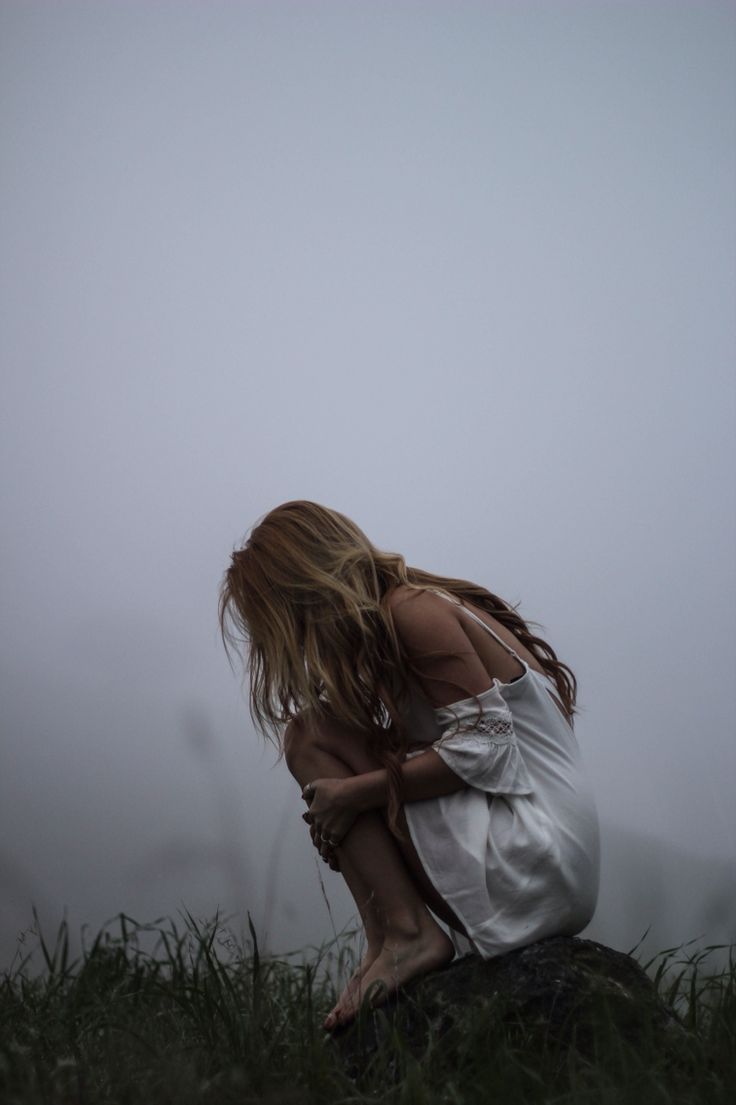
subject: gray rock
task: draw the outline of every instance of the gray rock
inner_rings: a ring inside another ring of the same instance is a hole
[[[681,1041],[685,1032],[675,1013],[664,1004],[650,978],[632,957],[595,942],[571,937],[553,937],[490,960],[467,956],[411,982],[387,1003],[375,1010],[364,1009],[353,1024],[334,1033],[333,1040],[350,1074],[356,1077],[378,1050],[400,1037],[403,1046],[420,1059],[430,1038],[444,1037],[443,1047],[452,1047],[453,1034],[466,1033],[469,1025],[477,1027],[480,1019],[512,1036],[515,1030],[522,1034],[527,1046],[575,1047],[581,1054],[593,1055],[603,1035],[612,1031],[633,1046],[667,1048]]]

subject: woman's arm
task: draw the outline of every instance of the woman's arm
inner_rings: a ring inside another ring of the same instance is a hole
[[[457,610],[444,599],[429,592],[417,592],[399,585],[392,593],[389,602],[396,631],[406,652],[419,668],[418,674],[422,688],[432,706],[442,706],[463,696],[481,693],[488,689],[489,676],[458,618]],[[446,795],[465,788],[467,784],[447,766],[432,748],[406,761],[401,768],[403,778],[402,801],[413,802]],[[359,813],[388,805],[389,790],[387,770],[378,770],[343,780],[344,797]]]
[[[415,592],[399,586],[390,597],[391,612],[397,633],[408,656],[414,661],[415,673],[432,706],[442,706],[457,700],[459,695],[473,695],[486,691],[490,678],[451,605],[439,597],[427,592]],[[311,806],[305,818],[316,830],[320,837],[340,841],[360,813],[387,806],[389,793],[388,772],[382,769],[341,779],[318,779],[303,790],[303,797]],[[465,788],[467,784],[446,765],[436,751],[431,749],[402,763],[403,788],[402,801],[407,802],[419,801],[452,793]]]
[[[301,794],[309,806],[309,811],[302,816],[312,828],[312,838],[326,859],[322,844],[334,847],[342,840],[359,814],[388,805],[388,773],[385,768],[366,773],[340,778],[321,778],[307,785]],[[467,784],[448,768],[436,751],[430,749],[401,764],[404,802],[419,801],[452,793],[465,788]]]
[[[434,748],[411,758],[400,766],[403,779],[402,797],[404,802],[420,801],[452,793],[464,788],[468,785],[447,766]],[[389,793],[387,769],[381,769],[346,778],[342,782],[345,802],[360,813],[387,805]]]

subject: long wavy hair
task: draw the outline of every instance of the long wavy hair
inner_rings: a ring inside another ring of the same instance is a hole
[[[249,708],[255,727],[283,753],[283,729],[300,715],[307,725],[327,715],[361,731],[379,762],[387,768],[389,781],[388,823],[399,837],[398,817],[402,796],[401,764],[411,739],[403,717],[409,701],[411,674],[431,680],[420,660],[459,654],[433,651],[410,660],[397,635],[388,599],[397,585],[420,591],[431,587],[488,612],[511,631],[553,679],[569,719],[575,712],[577,682],[570,668],[559,660],[551,646],[531,631],[514,606],[475,583],[408,567],[401,555],[377,549],[355,523],[341,513],[311,501],[297,500],[278,505],[255,525],[243,547],[234,551],[220,587],[218,614],[221,633],[230,664],[235,651],[244,662],[250,681]]]

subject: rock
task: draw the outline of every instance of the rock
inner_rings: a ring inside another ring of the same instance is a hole
[[[400,1036],[403,1046],[420,1059],[430,1037],[446,1037],[443,1046],[452,1045],[453,1028],[462,1034],[470,1024],[476,1029],[480,1018],[511,1033],[519,1029],[530,1046],[536,1042],[567,1048],[573,1046],[583,1054],[592,1055],[603,1033],[612,1029],[629,1044],[666,1047],[681,1040],[684,1030],[674,1012],[663,1003],[652,981],[632,957],[595,942],[571,937],[552,937],[488,961],[471,954],[412,982],[376,1011],[365,1009],[353,1024],[333,1034],[333,1040],[350,1074],[355,1077],[380,1048]]]

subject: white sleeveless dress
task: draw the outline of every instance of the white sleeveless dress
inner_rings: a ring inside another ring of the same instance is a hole
[[[468,786],[452,794],[404,805],[411,838],[430,880],[464,926],[471,943],[450,929],[457,953],[473,951],[488,959],[552,935],[576,935],[591,921],[596,905],[599,881],[599,828],[595,803],[573,730],[551,695],[558,693],[553,680],[535,671],[470,609],[459,607],[482,626],[524,667],[524,675],[507,684],[495,679],[492,687],[477,696],[482,711],[473,697],[433,710],[434,722],[414,711],[418,741],[429,732],[429,745]],[[424,753],[420,750],[407,753],[407,759]]]

